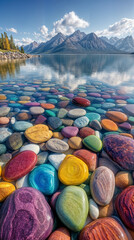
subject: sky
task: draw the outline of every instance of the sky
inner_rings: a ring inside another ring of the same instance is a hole
[[[19,46],[23,44],[24,46],[34,41],[41,42],[45,42],[54,36],[59,32],[61,32],[66,35],[70,35],[77,30],[83,31],[86,33],[95,32],[99,36],[113,37],[117,37],[121,38],[131,34],[134,38],[134,0],[22,0],[0,0],[0,32],[6,31],[9,37],[12,34],[16,44]]]

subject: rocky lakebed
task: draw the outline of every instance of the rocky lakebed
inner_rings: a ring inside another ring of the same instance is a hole
[[[134,98],[126,93],[123,89],[111,87],[102,83],[93,83],[82,85],[71,91],[67,86],[58,84],[54,86],[48,81],[35,80],[32,82],[3,81],[0,84],[0,199],[0,240],[77,240],[130,240],[134,239],[134,141]],[[15,58],[21,53],[13,53],[11,58]],[[29,57],[29,54],[21,54],[21,57]],[[3,57],[8,58],[8,53],[4,53]],[[1,60],[2,53],[0,53]]]

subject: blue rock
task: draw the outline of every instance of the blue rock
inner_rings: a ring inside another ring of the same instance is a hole
[[[33,124],[29,122],[25,121],[16,121],[13,125],[13,129],[16,131],[22,132],[21,131],[23,132],[24,131],[28,128],[33,126]]]
[[[87,126],[89,122],[89,121],[88,117],[84,116],[82,117],[77,118],[74,122],[74,126],[79,127],[77,128],[82,128]]]
[[[0,144],[0,155],[4,154],[5,153],[7,149],[5,145],[4,144]]]
[[[49,117],[48,120],[48,124],[52,129],[56,129],[62,125],[62,122],[60,118],[56,117]]]
[[[103,103],[101,107],[104,109],[107,109],[115,107],[115,104],[113,103],[109,103],[111,102],[107,103],[109,102],[105,103]]]
[[[46,195],[50,195],[56,192],[59,186],[59,183],[58,174],[56,170],[52,165],[48,164],[43,164],[33,169],[29,175],[29,183],[32,187],[37,189]]]

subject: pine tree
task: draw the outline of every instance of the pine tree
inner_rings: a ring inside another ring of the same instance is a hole
[[[5,37],[4,46],[5,51],[6,50],[10,50],[10,46],[8,38],[9,37]]]
[[[21,53],[24,53],[24,49],[22,45],[21,48]]]
[[[10,37],[9,44],[10,42],[10,48],[12,49],[16,49],[13,38],[12,34]]]

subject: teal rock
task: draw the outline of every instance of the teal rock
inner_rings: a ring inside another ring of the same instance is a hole
[[[56,113],[51,110],[45,110],[45,115],[49,117],[56,117]]]
[[[104,109],[109,109],[115,107],[115,104],[114,103],[106,102],[107,103],[103,103],[101,107]]]
[[[28,128],[33,126],[33,124],[29,122],[23,121],[16,121],[14,125],[13,123],[13,128],[16,132],[17,131],[21,132],[22,130],[22,132],[26,130]]]
[[[105,114],[106,112],[106,111],[100,108],[98,108],[97,110],[96,108],[96,113],[101,114]]]
[[[84,108],[88,111],[92,112],[96,112],[96,108],[94,107],[89,106],[89,107]]]
[[[31,171],[29,175],[29,183],[31,187],[38,189],[38,190],[46,195],[51,195],[56,192],[59,186],[58,174],[56,170],[52,165],[48,164],[43,164],[39,166],[38,166]]]
[[[101,119],[101,118],[100,114],[96,113],[94,113],[90,112],[92,113],[87,113],[86,116],[89,120],[90,122],[94,120],[96,120],[100,121]]]
[[[2,127],[4,128],[0,128],[0,143],[1,143],[5,142],[10,135],[12,135],[12,130],[8,129],[10,128],[6,128]]]
[[[4,154],[5,153],[7,149],[5,145],[4,144],[0,144],[0,155]]]
[[[86,194],[84,190],[81,188],[77,186],[69,186],[65,188],[64,188],[60,195],[59,196],[56,202],[56,210],[57,214],[60,219],[64,224],[66,226],[71,230],[75,232],[79,231],[83,228],[87,218],[88,212],[88,199]]]
[[[91,107],[97,108],[101,108],[101,104],[97,103],[95,103],[91,105],[93,106]]]
[[[57,104],[58,101],[55,99],[50,99],[47,101],[48,103]]]
[[[18,108],[22,108],[24,106],[18,103],[11,103],[10,102],[9,107]]]
[[[106,102],[114,103],[116,101],[113,99],[106,99]]]
[[[84,116],[84,117],[77,118],[74,122],[74,126],[79,127],[77,128],[82,128],[87,126],[89,122],[89,121],[88,117]]]
[[[83,139],[83,144],[89,149],[95,152],[97,152],[101,151],[102,147],[102,142],[98,137],[94,135],[89,135],[91,136],[87,136],[87,137]]]
[[[133,98],[129,98],[128,100],[127,98],[127,103],[134,104],[134,99]]]

